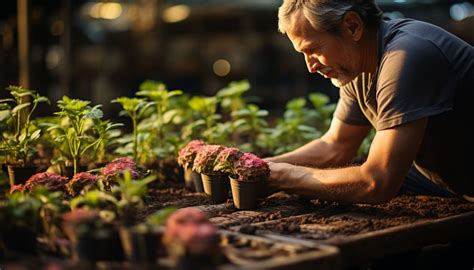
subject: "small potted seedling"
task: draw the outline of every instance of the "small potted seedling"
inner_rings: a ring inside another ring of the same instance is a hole
[[[39,215],[39,211],[42,203],[36,198],[22,192],[13,192],[4,199],[0,200],[0,258],[4,259],[19,254],[35,254],[37,251],[37,245],[36,236],[40,233],[41,223]]]
[[[30,177],[24,185],[24,190],[29,192],[33,191],[36,187],[41,186],[45,187],[49,191],[64,191],[65,187],[68,182],[67,178],[62,176],[55,173],[47,172],[38,173]]]
[[[91,188],[92,187],[98,187],[98,178],[97,176],[87,172],[80,172],[82,173],[77,173],[66,185],[66,190],[69,195],[74,197],[75,196],[79,194],[82,190]]]
[[[223,258],[218,245],[217,231],[214,225],[209,222],[205,213],[196,208],[182,208],[173,213],[167,220],[165,230],[163,237],[163,243],[166,248],[168,255],[174,263],[177,269],[214,269]]]
[[[179,151],[177,160],[179,165],[183,168],[184,172],[184,176],[185,182],[186,187],[197,192],[204,192],[203,188],[202,181],[200,174],[194,171],[193,168],[194,160],[200,148],[205,145],[204,141],[200,140],[193,140],[188,143]]]
[[[17,184],[23,183],[32,175],[36,172],[36,168],[31,164],[30,159],[34,151],[34,147],[33,143],[39,139],[41,131],[40,129],[34,129],[31,123],[33,113],[36,109],[39,103],[44,102],[50,103],[48,99],[36,93],[36,91],[25,89],[20,86],[9,86],[6,89],[13,98],[0,99],[0,152],[6,153],[7,157],[7,164],[11,187]]]
[[[220,172],[214,170],[215,161],[219,153],[226,147],[219,145],[205,145],[200,148],[195,158],[193,166],[193,170],[201,174],[204,190],[206,194],[210,195],[211,200],[217,203],[221,203],[226,201],[229,195],[229,182],[228,175],[224,173]]]
[[[162,227],[169,215],[171,215],[177,209],[169,207],[159,210],[147,218],[144,222],[131,227],[122,227],[120,230],[120,234],[124,251],[127,259],[136,263],[141,263],[146,265],[155,263],[159,255],[163,255],[165,252],[162,243],[162,239],[163,231]]]
[[[65,234],[72,243],[73,260],[78,261],[89,261],[93,262],[100,261],[123,261],[124,255],[119,234],[114,224],[114,215],[112,212],[105,210],[82,208],[73,208],[72,211],[63,215],[63,220],[62,227]]]
[[[126,157],[121,157],[123,158],[118,158],[107,164],[101,171],[101,176],[102,180],[107,188],[110,188],[112,185],[117,184],[118,179],[122,176],[125,171],[129,171],[132,179],[136,179],[140,177],[141,173],[138,170],[134,161],[130,158]]]
[[[235,207],[239,209],[255,209],[257,205],[260,194],[261,186],[263,181],[267,180],[270,174],[268,163],[252,153],[245,153],[233,164],[233,173],[230,178],[232,194]]]

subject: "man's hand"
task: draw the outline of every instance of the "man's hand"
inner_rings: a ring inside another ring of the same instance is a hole
[[[268,180],[264,182],[263,190],[263,194],[265,197],[277,192],[285,190],[290,187],[291,183],[289,181],[287,177],[294,167],[293,165],[286,163],[279,163],[275,162],[267,161],[270,169],[270,176]]]

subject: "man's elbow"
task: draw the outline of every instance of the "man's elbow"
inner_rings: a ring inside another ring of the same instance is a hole
[[[381,204],[386,203],[396,196],[399,190],[399,185],[398,183],[402,181],[396,177],[392,177],[381,173],[372,173],[367,175],[366,179],[368,184],[367,183],[366,198],[366,202],[372,204]]]

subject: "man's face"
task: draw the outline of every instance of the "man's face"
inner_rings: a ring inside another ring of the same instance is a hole
[[[353,42],[348,38],[343,35],[339,36],[320,30],[314,30],[302,13],[294,15],[294,26],[287,33],[288,36],[296,51],[304,55],[309,73],[319,73],[326,78],[329,78],[336,87],[340,87],[345,85],[350,82],[359,75],[357,60],[357,49]]]

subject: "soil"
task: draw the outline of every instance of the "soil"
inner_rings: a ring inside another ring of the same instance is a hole
[[[377,205],[354,205],[350,206],[334,205],[324,208],[325,211],[321,211],[310,214],[290,217],[281,219],[273,222],[264,222],[253,224],[233,227],[230,229],[245,233],[261,233],[268,232],[285,234],[300,238],[322,240],[337,236],[345,236],[376,231],[395,226],[413,223],[419,221],[439,218],[451,216],[465,212],[474,211],[474,204],[457,198],[446,198],[423,196],[400,196],[385,204]]]

